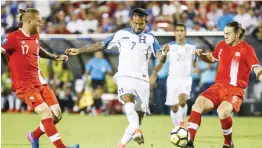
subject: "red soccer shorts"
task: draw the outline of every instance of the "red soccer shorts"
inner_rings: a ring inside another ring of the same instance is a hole
[[[34,108],[38,106],[40,104],[44,102],[46,102],[48,106],[51,106],[58,103],[57,99],[54,93],[48,85],[39,85],[41,86],[36,86],[25,88],[20,88],[15,91],[17,97],[19,98],[27,104],[30,108],[34,110]]]
[[[244,90],[241,88],[230,85],[229,84],[215,83],[209,88],[207,90],[200,94],[201,95],[207,98],[213,102],[214,108],[218,108],[219,105],[224,101],[226,101],[232,104],[234,109],[234,111],[239,112],[240,108],[241,105],[244,97]]]

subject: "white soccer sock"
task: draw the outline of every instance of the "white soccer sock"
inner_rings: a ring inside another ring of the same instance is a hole
[[[182,108],[179,107],[176,113],[174,113],[171,109],[170,112],[171,119],[175,127],[178,126],[179,126],[180,122],[183,121],[182,115],[183,117],[182,113],[183,114]]]
[[[2,95],[1,100],[1,109],[4,109],[4,106],[6,101],[6,97],[3,97]]]
[[[14,109],[14,105],[15,101],[14,103],[15,100],[14,96],[10,95],[7,96],[9,105],[9,109],[13,110]]]
[[[121,140],[121,144],[125,145],[132,140],[134,132],[134,131],[131,125],[129,124],[125,131],[125,132]]]
[[[18,110],[19,110],[21,106],[21,102],[22,103],[20,99],[16,98],[15,103],[15,109]]]
[[[185,121],[186,119],[188,108],[187,104],[183,107],[179,106],[180,109],[181,107],[182,113],[182,120]]]
[[[126,115],[130,124],[134,131],[135,130],[139,128],[139,118],[137,112],[136,113],[134,106],[136,105],[133,103],[129,102],[125,104],[125,109]]]

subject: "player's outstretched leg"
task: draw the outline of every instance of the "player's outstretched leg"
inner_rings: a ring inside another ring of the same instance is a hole
[[[121,143],[117,145],[117,148],[125,148],[128,142],[129,143],[135,136],[135,132],[134,132],[132,127],[130,124],[126,129],[124,134],[121,140]],[[143,118],[145,114],[144,112],[137,111],[137,113],[139,117],[139,125],[141,125]],[[141,142],[140,140],[138,143],[139,144],[140,144],[144,143],[144,139],[142,134]]]
[[[218,115],[221,123],[223,135],[224,135],[224,143],[223,148],[233,148],[234,146],[232,142],[232,121],[231,114],[233,110],[233,105],[230,103],[226,101],[223,101],[219,106],[217,110]]]
[[[33,144],[33,148],[38,148],[39,146],[39,139],[44,133],[45,135],[45,130],[43,125],[41,121],[40,124],[33,132],[28,133],[27,138],[31,144],[32,146]],[[53,104],[55,105],[51,105],[50,107],[52,114],[52,116],[54,124],[56,124],[60,121],[62,117],[61,110],[59,104]]]
[[[187,103],[188,95],[186,94],[180,94],[179,97],[179,110],[181,110],[182,114],[181,112],[182,120],[180,123],[180,126],[184,126],[184,122],[186,119],[188,108]]]
[[[39,115],[42,120],[41,122],[45,130],[46,135],[47,135],[50,140],[54,145],[57,148],[66,148],[66,147],[62,141],[58,132],[56,128],[54,122],[53,124],[52,114],[50,109],[46,103],[42,103],[34,108],[35,112]],[[77,145],[76,146],[72,148],[77,148],[77,146],[79,147],[79,145]]]
[[[132,140],[134,133],[132,126],[129,124],[125,131],[125,132],[121,140],[120,144],[117,145],[117,148],[125,148],[127,143],[128,143]]]
[[[201,114],[208,111],[212,110],[214,107],[213,103],[210,100],[203,96],[199,96],[196,100],[194,106],[193,104],[192,109],[189,120],[188,121],[188,130],[190,134],[190,141],[187,148],[194,148],[193,142],[197,131],[201,123]]]

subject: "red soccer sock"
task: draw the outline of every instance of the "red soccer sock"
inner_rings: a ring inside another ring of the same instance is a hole
[[[222,125],[222,129],[224,137],[224,144],[229,145],[231,145],[232,141],[232,119],[230,116],[224,119],[220,119],[221,125]]]
[[[190,140],[194,141],[195,136],[198,129],[201,123],[201,114],[197,112],[193,111],[191,111],[190,117],[188,121],[189,127],[188,125],[188,130],[190,134]]]
[[[53,122],[52,118],[50,118],[42,120],[42,123],[46,132],[47,135],[51,141],[56,147],[57,148],[64,148],[66,147],[63,143],[55,126]]]
[[[42,131],[39,125],[33,133],[33,138],[35,139],[39,139],[45,132]]]

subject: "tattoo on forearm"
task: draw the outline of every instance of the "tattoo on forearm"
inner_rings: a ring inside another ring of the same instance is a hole
[[[55,59],[56,56],[54,54],[50,53],[41,47],[40,46],[39,55],[40,57],[48,59]]]
[[[95,43],[85,47],[79,48],[79,52],[81,53],[86,52],[95,52],[103,50],[105,48],[103,44],[99,42]]]

